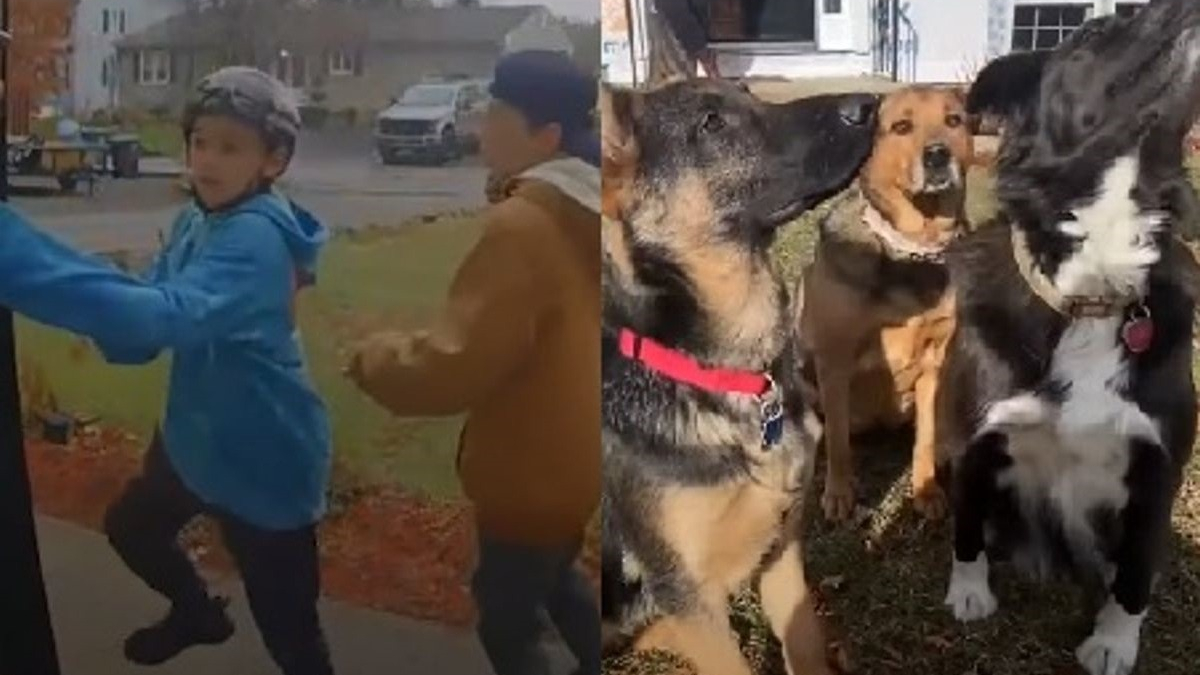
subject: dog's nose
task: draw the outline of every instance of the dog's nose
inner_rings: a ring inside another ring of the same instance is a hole
[[[839,107],[839,113],[842,119],[848,124],[857,126],[869,123],[873,117],[878,104],[878,97],[864,94],[847,95]]]
[[[935,143],[925,146],[923,153],[923,163],[926,168],[931,169],[944,169],[948,167],[951,159],[951,154],[950,149],[945,143]]]

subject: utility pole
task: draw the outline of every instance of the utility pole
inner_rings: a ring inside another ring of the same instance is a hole
[[[0,675],[61,675],[41,568],[33,511],[31,490],[25,455],[12,312],[7,308],[0,308]],[[8,171],[8,106],[6,89],[10,67],[9,61],[11,0],[0,0],[0,202],[7,202],[9,196]]]

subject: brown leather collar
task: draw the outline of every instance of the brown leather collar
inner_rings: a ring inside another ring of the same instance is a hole
[[[929,246],[910,240],[890,225],[879,211],[869,203],[864,203],[862,222],[870,233],[879,241],[885,255],[893,259],[908,262],[940,264],[945,263],[945,253],[950,244],[962,233],[961,226],[951,238],[935,246]]]
[[[1024,231],[1015,225],[1011,225],[1012,253],[1019,272],[1032,291],[1042,299],[1046,304],[1059,313],[1070,318],[1103,318],[1124,315],[1130,306],[1141,302],[1141,298],[1135,295],[1063,295],[1047,276],[1034,264]]]

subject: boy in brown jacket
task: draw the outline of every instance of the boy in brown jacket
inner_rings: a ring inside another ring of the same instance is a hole
[[[545,610],[580,663],[580,674],[600,674],[600,621],[594,591],[575,563],[587,525],[599,501],[601,464],[599,431],[600,189],[598,138],[590,122],[597,84],[577,70],[565,55],[531,50],[506,56],[497,66],[492,87],[493,102],[482,130],[482,154],[493,176],[482,236],[459,268],[443,312],[429,329],[410,333],[386,332],[367,339],[354,354],[348,373],[361,389],[398,416],[469,414],[460,443],[459,470],[465,492],[475,506],[480,535],[479,562],[472,585],[480,611],[479,636],[497,675],[543,675],[551,671],[540,650],[540,611]]]

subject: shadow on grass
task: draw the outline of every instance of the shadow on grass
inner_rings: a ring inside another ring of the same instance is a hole
[[[861,449],[865,503],[874,513],[865,526],[835,528],[814,517],[806,540],[811,582],[821,585],[831,624],[846,642],[856,672],[873,675],[919,673],[933,675],[1055,675],[1080,672],[1075,666],[1074,650],[1091,631],[1094,610],[1078,586],[1066,582],[1042,584],[1025,580],[1006,563],[993,566],[992,582],[1001,606],[996,615],[980,623],[966,626],[956,623],[942,603],[952,557],[950,523],[929,523],[916,516],[907,497],[908,439],[898,438]],[[1198,672],[1193,655],[1200,651],[1200,551],[1196,544],[1200,523],[1200,463],[1192,463],[1187,486],[1178,501],[1171,555],[1165,575],[1156,589],[1148,622],[1143,630],[1139,672],[1157,675],[1181,675]],[[838,584],[820,583],[837,578]]]
[[[904,432],[857,438],[861,503],[865,514],[852,525],[835,526],[825,522],[819,511],[821,466],[809,498],[806,550],[809,580],[820,596],[831,643],[848,657],[849,672],[869,675],[1072,675],[1084,672],[1075,665],[1074,650],[1091,631],[1094,610],[1080,588],[1067,582],[1042,584],[1025,580],[1006,563],[993,566],[992,580],[1001,608],[992,618],[966,626],[957,623],[942,604],[951,562],[950,522],[928,523],[914,513],[908,493],[911,434]],[[1200,460],[1192,464],[1187,482],[1177,502],[1170,559],[1155,592],[1142,637],[1138,672],[1150,675],[1185,675],[1198,672],[1195,656],[1200,650]],[[730,614],[746,653],[760,675],[784,675],[777,644],[759,610],[757,598],[748,593],[733,600]],[[625,657],[606,661],[604,672],[614,675],[690,672],[679,663],[661,656]]]

